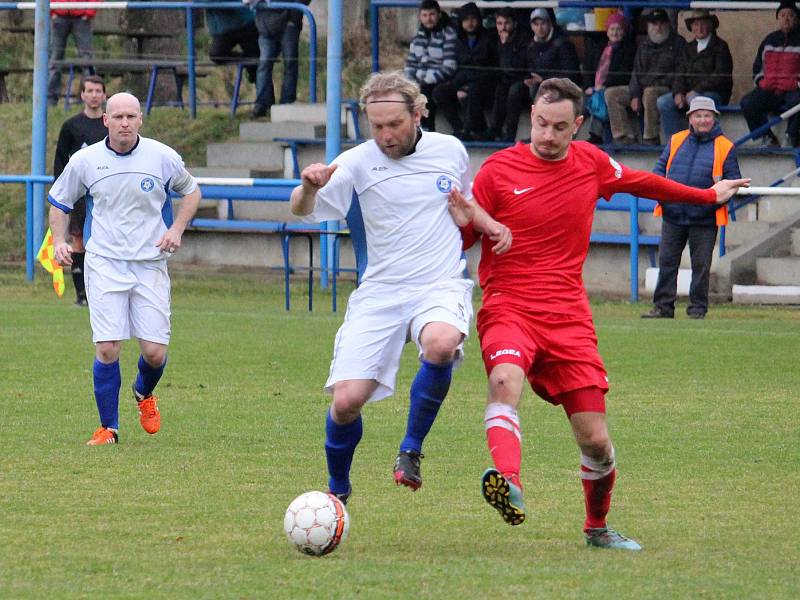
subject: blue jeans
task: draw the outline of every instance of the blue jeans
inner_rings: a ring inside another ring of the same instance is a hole
[[[92,59],[92,27],[91,20],[78,17],[67,17],[57,16],[51,20],[50,47],[50,60],[63,60],[68,37],[71,33],[75,38],[75,43],[80,59]],[[55,102],[60,94],[61,80],[61,69],[51,66],[49,70],[48,97],[51,102]],[[93,75],[94,71],[91,67],[84,67],[83,76]]]
[[[668,143],[671,136],[679,131],[689,128],[685,110],[680,110],[675,106],[673,93],[669,92],[657,98],[657,107],[660,113],[662,133],[664,137],[663,143]],[[705,92],[697,95],[701,95],[713,99],[716,105],[721,104],[721,96],[713,92]]]
[[[299,29],[294,23],[288,23],[285,29],[278,35],[272,36],[260,34],[258,40],[260,53],[256,79],[256,85],[257,91],[256,104],[268,108],[276,103],[272,79],[273,68],[279,56],[283,57],[283,77],[279,104],[293,103],[296,99],[296,93],[298,77],[298,63]]]

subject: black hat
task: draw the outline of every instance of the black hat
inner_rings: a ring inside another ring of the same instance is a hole
[[[645,17],[646,21],[650,23],[661,22],[669,22],[670,20],[668,13],[664,9],[660,8],[653,8]]]
[[[480,11],[478,7],[475,2],[468,2],[460,7],[458,10],[458,16],[459,20],[463,20],[470,17],[474,17],[480,21],[481,19]]]
[[[441,11],[440,6],[436,0],[422,0],[419,7],[419,10],[434,10]]]
[[[800,17],[800,11],[797,6],[795,2],[791,0],[780,0],[780,4],[775,13],[777,18],[779,12],[785,8],[789,8],[793,10],[798,17]]]

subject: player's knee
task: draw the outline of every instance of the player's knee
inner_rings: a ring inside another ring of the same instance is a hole
[[[150,345],[145,348],[142,348],[141,353],[145,361],[152,367],[158,367],[164,364],[166,359],[167,347],[160,345]]]
[[[121,348],[121,343],[114,341],[96,342],[96,357],[101,363],[108,364],[115,362],[119,356]]]
[[[489,390],[490,396],[494,401],[507,403],[511,403],[517,400],[521,392],[522,384],[519,374],[508,366],[502,364],[496,366],[489,375]]]
[[[462,337],[459,331],[454,330],[452,331],[443,331],[435,335],[427,336],[424,341],[423,354],[423,358],[427,361],[436,364],[444,364],[452,362],[455,358]]]
[[[349,423],[356,419],[359,415],[363,406],[366,402],[366,398],[356,390],[343,386],[337,386],[334,392],[334,396],[332,404],[331,415],[334,421],[339,424],[344,424]]]
[[[599,431],[588,432],[581,436],[578,440],[582,453],[590,457],[599,462],[603,462],[613,458],[613,446],[609,436],[607,430],[597,430]]]

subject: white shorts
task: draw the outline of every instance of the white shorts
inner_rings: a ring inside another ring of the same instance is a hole
[[[404,345],[412,340],[417,344],[418,352],[422,355],[419,337],[424,325],[433,322],[442,322],[450,324],[467,337],[473,313],[471,300],[473,283],[470,279],[452,279],[421,287],[405,287],[364,284],[354,291],[349,300],[345,319],[336,336],[329,377],[324,388],[331,394],[334,384],[340,381],[359,379],[376,380],[379,385],[367,401],[376,401],[392,395]],[[463,342],[457,347],[456,366],[463,357]]]
[[[131,336],[147,341],[167,345],[170,337],[170,282],[165,259],[148,261],[132,261],[112,259],[87,252],[85,259],[85,282],[94,342],[128,340]]]

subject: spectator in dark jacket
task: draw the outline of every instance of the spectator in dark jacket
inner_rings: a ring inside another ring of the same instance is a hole
[[[515,10],[509,7],[502,7],[495,12],[495,30],[492,37],[498,62],[498,70],[494,79],[496,83],[494,90],[490,120],[489,129],[486,135],[488,139],[501,139],[503,123],[507,108],[510,87],[515,83],[523,81],[526,77],[525,64],[525,50],[530,40],[527,28],[518,27]]]
[[[693,34],[694,40],[684,46],[680,54],[679,67],[674,80],[671,93],[665,94],[658,99],[657,103],[661,118],[662,131],[666,141],[673,133],[686,128],[685,113],[693,98],[700,95],[712,98],[718,104],[728,104],[732,89],[732,57],[727,43],[715,33],[720,24],[717,16],[704,9],[691,11],[685,19],[686,26]]]
[[[451,125],[455,136],[463,140],[481,139],[486,128],[483,111],[492,98],[492,88],[493,68],[498,64],[491,37],[482,25],[480,12],[475,2],[469,2],[461,7],[458,12],[459,25],[456,43],[456,50],[458,66],[453,78],[437,85],[433,91],[434,102]],[[459,106],[464,103],[464,120],[459,115]]]
[[[272,79],[273,68],[279,56],[283,58],[283,74],[279,104],[293,103],[296,99],[299,66],[298,62],[299,38],[302,29],[303,13],[297,10],[264,8],[258,4],[261,0],[244,0],[256,8],[255,23],[259,33],[258,41],[260,50],[256,84],[257,90],[255,105],[251,116],[255,118],[264,117],[275,102],[275,96]],[[296,0],[302,4],[309,5],[311,0]]]
[[[673,318],[677,291],[677,279],[682,253],[688,240],[692,272],[687,313],[690,318],[703,319],[708,309],[708,297],[711,263],[719,225],[725,224],[728,210],[712,205],[701,205],[662,203],[658,205],[663,218],[661,237],[659,248],[659,273],[653,300],[654,307],[642,318]],[[675,134],[669,141],[657,163],[654,173],[693,187],[706,188],[723,178],[737,179],[741,177],[733,143],[724,136],[716,118],[718,113],[713,99],[697,95],[692,101],[688,112],[689,129]]]
[[[209,59],[216,64],[226,64],[249,60],[255,63],[259,57],[258,31],[255,25],[253,12],[235,1],[231,3],[239,7],[228,9],[218,9],[212,8],[206,9],[206,19],[211,41],[209,49]],[[247,67],[248,78],[253,84],[256,80],[256,64]],[[216,0],[199,0],[203,2],[212,2]],[[236,50],[237,45],[241,50]]]
[[[530,25],[534,37],[526,48],[526,78],[522,81],[513,84],[509,91],[507,108],[501,138],[506,141],[515,141],[520,115],[523,109],[529,108],[541,82],[546,79],[554,77],[569,78],[577,84],[581,85],[580,66],[576,49],[559,28],[554,25],[550,12],[543,8],[536,8],[531,12]]]
[[[454,29],[450,27],[436,0],[422,0],[419,7],[418,15],[420,26],[411,42],[404,69],[405,75],[420,85],[421,92],[427,97],[428,115],[422,118],[421,125],[425,130],[435,131],[435,119],[436,105],[433,98],[433,90],[435,86],[452,78],[457,68],[456,39],[457,35]]]
[[[660,116],[656,105],[658,97],[670,91],[672,87],[679,54],[685,43],[684,39],[673,30],[669,15],[664,9],[657,8],[644,15],[647,22],[647,37],[641,44],[636,52],[630,82],[627,88],[622,86],[606,89],[606,100],[608,107],[611,132],[615,141],[629,141],[636,137],[636,132],[632,129],[627,110],[629,108],[635,113],[643,113],[644,119],[643,143],[655,145],[660,144]]]
[[[779,23],[779,29],[767,35],[760,45],[753,66],[755,89],[741,98],[740,104],[751,132],[765,124],[770,112],[781,112],[800,102],[800,52],[800,13],[795,3],[791,0],[782,0],[775,16]],[[798,131],[800,127],[800,117],[795,115],[789,118],[787,125],[787,133],[788,141],[791,146],[798,146]],[[779,146],[779,141],[771,130],[761,139],[765,144]]]
[[[635,41],[628,36],[628,28],[626,18],[620,13],[614,13],[606,20],[607,39],[604,45],[590,47],[586,54],[584,66],[584,92],[589,99],[596,93],[606,94],[618,88],[627,90],[633,66],[636,49]],[[603,142],[604,122],[590,113],[588,119],[589,125],[589,142],[599,144]],[[626,144],[635,142],[635,138],[618,138],[616,142]]]

